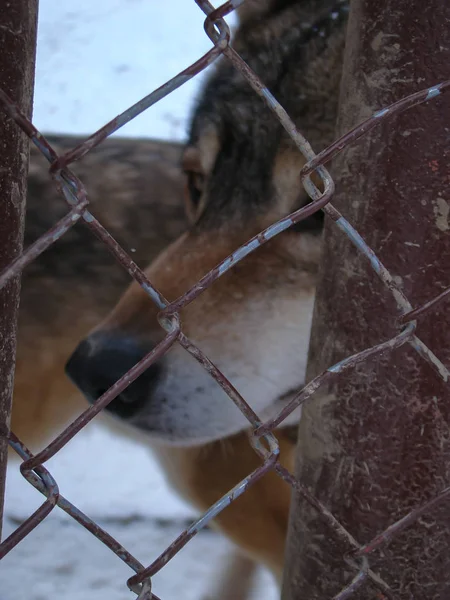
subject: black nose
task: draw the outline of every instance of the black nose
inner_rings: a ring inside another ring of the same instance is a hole
[[[145,347],[129,337],[108,333],[98,332],[81,342],[66,364],[66,373],[72,381],[81,391],[90,402],[94,402],[150,351],[152,347]],[[107,410],[125,419],[132,417],[148,402],[161,374],[161,365],[153,364],[107,406]]]

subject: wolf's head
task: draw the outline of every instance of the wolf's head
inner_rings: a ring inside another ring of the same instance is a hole
[[[171,302],[182,295],[213,267],[260,230],[308,202],[298,176],[305,161],[280,124],[243,77],[223,58],[206,84],[195,109],[182,165],[186,175],[186,208],[191,228],[163,252],[145,271],[149,279]],[[220,369],[262,418],[273,414],[282,401],[303,384],[320,248],[321,215],[315,215],[272,240],[234,267],[181,311],[182,330]],[[345,25],[341,3],[282,0],[244,3],[239,27],[233,45],[279,101],[318,151],[332,140],[336,117]],[[152,440],[181,445],[199,444],[233,434],[249,426],[246,420],[206,371],[182,348],[176,345],[109,405],[108,410],[151,436]],[[95,400],[165,336],[156,318],[158,310],[138,284],[132,284],[108,318],[79,345],[66,367],[69,375],[91,402]]]

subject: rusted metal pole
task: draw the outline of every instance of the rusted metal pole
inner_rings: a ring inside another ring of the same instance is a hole
[[[450,387],[407,345],[389,354],[362,364],[316,394],[304,409],[299,431],[296,476],[337,518],[360,545],[366,543],[391,524],[450,485]],[[404,113],[371,132],[336,160],[333,170],[337,184],[336,205],[372,247],[415,307],[438,294],[450,284],[450,143],[450,97],[445,95]],[[450,4],[445,0],[352,0],[348,32],[338,129],[340,135],[375,111],[408,94],[450,77]],[[350,354],[390,337],[399,330],[396,306],[363,258],[333,224],[327,222],[323,260],[311,341],[308,379]],[[393,539],[383,550],[369,554],[369,566],[393,589],[393,594],[377,592],[369,580],[347,597],[357,600],[381,598],[443,600],[450,597],[450,505],[444,502]],[[282,600],[331,600],[357,573],[343,559],[353,546],[341,541],[304,497],[296,494],[293,501]],[[448,368],[450,364],[450,307],[447,302],[419,319],[418,334]]]
[[[34,80],[37,20],[37,0],[0,0],[0,88],[12,97],[27,116],[31,114]],[[0,106],[0,272],[22,249],[25,204],[26,178],[28,167],[28,140],[17,125],[11,121]],[[8,439],[16,346],[16,319],[19,300],[20,278],[16,277],[0,291],[0,537],[1,533]]]

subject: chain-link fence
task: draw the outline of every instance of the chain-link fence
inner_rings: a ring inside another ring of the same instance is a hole
[[[10,264],[0,275],[1,288],[78,222],[82,222],[106,245],[117,261],[142,288],[160,310],[158,320],[166,334],[164,339],[46,447],[34,456],[11,431],[10,444],[22,459],[21,474],[46,497],[44,503],[0,545],[0,559],[22,541],[57,505],[99,539],[135,572],[126,583],[142,599],[159,599],[152,592],[152,576],[160,570],[208,523],[268,471],[274,471],[308,501],[328,526],[330,537],[336,536],[355,550],[342,560],[354,570],[354,578],[334,599],[341,600],[349,597],[368,580],[381,592],[380,597],[395,598],[390,586],[369,569],[368,557],[374,550],[379,549],[437,504],[450,496],[450,487],[407,514],[364,545],[359,545],[350,533],[309,490],[278,462],[279,448],[273,431],[298,407],[311,398],[320,387],[370,358],[409,344],[444,382],[448,382],[450,371],[416,334],[416,318],[433,309],[450,295],[450,287],[421,306],[414,308],[386,267],[353,227],[331,203],[334,192],[334,182],[324,165],[338,153],[368,132],[401,112],[438,97],[450,88],[450,81],[445,81],[404,98],[381,110],[317,154],[264,84],[229,45],[230,33],[224,17],[243,3],[239,0],[230,0],[215,10],[206,0],[195,0],[206,15],[205,30],[214,47],[188,68],[104,126],[82,143],[62,155],[58,155],[45,138],[21,112],[14,100],[0,90],[1,107],[28,136],[50,163],[50,173],[69,206],[68,214]],[[312,202],[275,223],[244,244],[208,273],[180,298],[169,303],[89,210],[86,189],[68,166],[81,158],[125,124],[207,67],[220,55],[224,55],[245,78],[286,130],[307,162],[301,172],[301,180]],[[263,463],[231,490],[188,528],[148,566],[143,565],[108,533],[59,493],[58,484],[44,465],[102,410],[153,363],[164,355],[177,342],[202,365],[246,417],[252,430],[251,443]],[[329,368],[304,386],[276,417],[263,422],[220,370],[183,332],[179,317],[180,310],[193,301],[233,266],[264,243],[321,209],[365,258],[394,299],[401,317],[401,330],[390,339],[350,356]],[[321,179],[320,189],[310,178],[313,173]]]

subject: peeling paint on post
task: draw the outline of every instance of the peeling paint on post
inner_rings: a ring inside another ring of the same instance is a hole
[[[296,476],[333,514],[360,544],[366,543],[391,524],[450,485],[450,389],[413,350],[406,346],[362,364],[318,393],[304,408],[299,434]],[[442,95],[374,129],[336,159],[333,170],[336,182],[335,205],[351,222],[396,279],[415,308],[438,294],[450,284],[450,169],[450,97]],[[404,95],[448,78],[450,59],[450,4],[445,0],[378,0],[352,0],[338,127],[340,134]],[[347,238],[330,222],[325,229],[325,247],[312,334],[308,380],[337,361],[398,332],[398,311],[393,301]],[[450,597],[450,505],[445,501],[397,536],[382,552],[367,553],[370,567],[393,589],[392,596],[378,593],[366,583],[349,597],[356,600],[381,598],[443,600]],[[358,573],[343,558],[354,549],[338,539],[303,496],[295,494],[293,503],[282,600],[327,600],[335,596]],[[445,302],[419,317],[417,332],[448,368],[450,364],[450,305]]]
[[[34,79],[37,15],[37,0],[16,0],[12,1],[0,0],[1,25],[0,30],[0,87],[15,100],[27,116],[31,114]],[[28,167],[28,139],[18,126],[0,108],[0,272],[21,252],[22,244],[25,204],[26,178]],[[19,300],[20,277],[16,277],[0,291],[0,537],[2,519],[7,453],[7,439],[8,435],[14,372],[16,341],[16,317]]]

